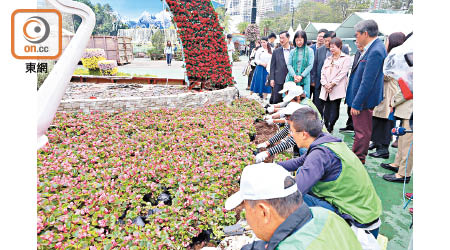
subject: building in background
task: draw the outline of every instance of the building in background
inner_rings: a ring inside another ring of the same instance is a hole
[[[251,22],[251,14],[252,4],[253,0],[214,0],[217,2],[225,5],[227,10],[227,14],[231,16],[230,25],[230,29],[231,33],[237,32],[237,25],[241,22]],[[293,8],[299,4],[301,0],[257,0],[257,11],[256,24],[262,19],[270,12],[280,13],[284,11],[292,11]]]

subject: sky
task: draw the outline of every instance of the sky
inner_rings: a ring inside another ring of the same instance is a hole
[[[98,3],[104,4],[108,3],[113,9],[113,10],[118,12],[122,16],[124,16],[132,20],[138,18],[145,10],[151,14],[155,14],[161,12],[163,9],[161,0],[91,0],[91,3],[95,4]]]

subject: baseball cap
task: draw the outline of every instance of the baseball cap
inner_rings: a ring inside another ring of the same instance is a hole
[[[300,86],[295,86],[290,89],[288,95],[287,95],[283,98],[283,102],[287,102],[291,101],[294,97],[299,96],[302,94],[303,94],[303,88]]]
[[[237,207],[245,200],[262,200],[286,197],[294,193],[298,190],[297,185],[293,185],[288,188],[284,189],[284,182],[286,177],[291,176],[289,172],[279,165],[274,163],[258,163],[260,164],[255,164],[245,167],[242,173],[240,181],[240,190],[228,198],[225,203],[225,209],[231,210]]]
[[[280,94],[285,93],[285,92],[290,90],[292,87],[296,86],[295,82],[291,81],[287,81],[289,82],[285,82],[283,86],[283,89],[280,91],[279,92]]]
[[[300,104],[295,102],[290,102],[287,106],[280,111],[281,114],[286,115],[291,115],[298,109],[303,107],[307,107],[307,105]]]

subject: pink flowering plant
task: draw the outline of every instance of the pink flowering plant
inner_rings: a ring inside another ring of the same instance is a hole
[[[246,29],[245,32],[246,39],[251,42],[254,41],[256,41],[259,37],[260,32],[259,27],[257,24],[249,24]]]
[[[116,75],[118,71],[118,67],[117,62],[116,60],[102,60],[98,62],[98,66],[103,76],[112,76]]]
[[[38,152],[37,208],[38,220],[37,228],[38,240],[38,249],[186,249],[202,230],[211,229],[216,239],[223,238],[222,227],[236,223],[235,212],[224,210],[225,199],[239,187],[239,177],[243,168],[254,160],[252,152],[255,148],[248,135],[255,132],[253,124],[254,119],[263,115],[263,110],[255,101],[237,100],[230,107],[223,103],[199,109],[165,109],[154,111],[102,113],[58,113],[48,133],[49,143]],[[171,204],[156,203],[157,197],[165,192],[172,196]],[[132,222],[139,215],[146,220],[143,226]]]
[[[99,70],[98,62],[102,60],[106,60],[106,54],[104,50],[100,48],[88,48],[86,49],[85,49],[81,59],[83,66],[89,70],[91,74],[97,75],[100,73]]]

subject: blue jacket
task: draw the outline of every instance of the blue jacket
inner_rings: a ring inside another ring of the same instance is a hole
[[[308,193],[312,187],[319,181],[323,182],[336,180],[340,175],[342,168],[341,160],[329,149],[325,147],[318,147],[316,146],[326,142],[341,142],[341,140],[327,133],[321,133],[310,146],[306,154],[296,158],[282,162],[276,162],[289,171],[295,171],[300,167],[299,171],[296,176],[296,182],[299,190],[304,194]]]
[[[371,45],[352,71],[350,77],[346,95],[346,103],[351,107],[357,110],[371,109],[377,106],[383,99],[383,86],[384,82],[383,65],[384,60],[387,55],[386,49],[382,41],[377,38]]]

